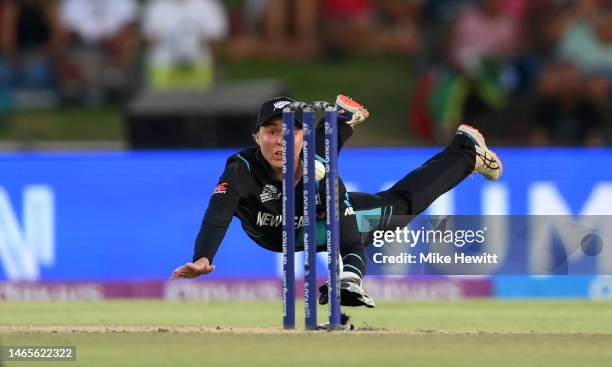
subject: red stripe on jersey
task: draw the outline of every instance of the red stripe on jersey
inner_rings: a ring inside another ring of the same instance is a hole
[[[221,193],[219,194],[224,194],[227,192],[228,186],[229,186],[227,182],[223,182],[219,184],[218,184],[213,193],[214,194]]]

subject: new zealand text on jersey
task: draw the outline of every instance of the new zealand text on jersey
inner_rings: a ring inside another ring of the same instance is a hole
[[[274,215],[270,213],[260,211],[257,215],[256,226],[260,226],[279,227],[282,223],[282,215]],[[295,217],[295,227],[300,228],[304,226],[303,220],[303,216]]]

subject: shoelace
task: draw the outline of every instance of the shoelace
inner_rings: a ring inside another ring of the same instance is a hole
[[[483,165],[489,169],[491,169],[495,170],[499,169],[499,165],[498,163],[492,155],[487,154],[486,150],[484,154],[477,152],[476,154],[481,158]],[[496,166],[493,165],[495,164]]]

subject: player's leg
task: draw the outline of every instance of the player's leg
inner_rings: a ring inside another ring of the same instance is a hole
[[[369,116],[368,110],[363,106],[349,97],[342,95],[338,95],[336,101],[336,105],[338,109],[338,153],[340,152],[345,142],[352,136],[354,127],[358,124],[366,120]],[[317,155],[324,158],[325,136],[325,130],[324,119],[322,119],[317,126],[316,137],[316,145]]]
[[[376,194],[381,198],[385,206],[393,205],[393,215],[418,215],[439,197],[457,185],[475,170],[475,151],[473,142],[465,136],[457,134],[451,143],[441,152],[437,154],[422,165],[408,174],[398,181],[390,188]]]
[[[370,308],[375,307],[373,299],[369,297],[363,287],[362,280],[366,273],[365,253],[364,248],[361,243],[361,237],[354,219],[354,214],[351,206],[350,201],[343,183],[341,183],[341,193],[345,198],[340,206],[340,221],[341,241],[340,250],[342,269],[340,276],[341,292],[341,296],[342,304],[346,306],[365,306]],[[348,131],[347,126],[350,127],[351,134],[356,125],[366,120],[369,116],[369,111],[361,104],[347,96],[343,95],[338,95],[336,101],[339,128]],[[339,135],[339,141],[343,138]]]
[[[365,251],[357,225],[351,202],[348,196],[343,182],[339,179],[340,209],[340,255],[341,259],[340,288],[341,305],[346,306],[365,306],[370,308],[375,307],[374,301],[365,291],[362,280],[366,273]],[[326,304],[328,301],[328,285],[326,281],[319,289],[320,293],[319,304]]]
[[[501,176],[502,170],[501,162],[495,153],[487,148],[482,135],[475,129],[466,125],[461,125],[450,145],[441,152],[433,157],[420,167],[401,179],[389,189],[378,193],[385,205],[393,205],[394,215],[417,215],[427,208],[437,198],[457,185],[473,172],[478,172],[490,180],[496,180]]]
[[[338,95],[336,102],[338,109],[338,154],[342,150],[344,143],[352,136],[354,127],[365,120],[370,115],[366,108],[355,101],[344,95]],[[318,122],[315,136],[316,142],[316,157],[315,168],[317,172],[317,182],[324,177],[325,167],[325,129],[324,118]]]
[[[340,220],[340,245],[341,267],[342,271],[340,275],[341,297],[341,304],[347,306],[365,306],[369,308],[375,307],[374,301],[367,293],[363,286],[363,279],[367,271],[365,249],[362,243],[361,238],[350,203],[346,201],[341,205]]]
[[[340,285],[341,305],[354,307],[359,306],[365,306],[369,308],[375,307],[374,301],[367,293],[363,286],[363,279],[366,270],[364,246],[360,243],[348,243],[342,242],[340,251],[341,261]],[[328,303],[328,284],[326,280],[319,288],[320,294],[319,303],[323,305]]]
[[[342,271],[340,278],[341,283],[342,305],[374,307],[374,302],[365,292],[362,286],[362,280],[366,272],[365,255],[358,229],[353,218],[354,214],[343,181],[339,180],[339,190],[342,199],[340,205],[340,248]],[[361,104],[345,95],[338,95],[336,101],[339,135],[339,151],[344,143],[352,133],[356,125],[366,120],[369,116],[369,111]]]
[[[422,212],[437,198],[458,184],[472,172],[477,172],[492,180],[498,179],[501,174],[502,164],[495,154],[486,147],[484,139],[476,129],[462,125],[454,139],[448,147],[399,181],[389,189],[376,194],[358,193],[353,192],[347,195],[344,186],[340,180],[340,192],[343,198],[340,205],[341,253],[343,264],[341,279],[341,304],[349,306],[359,306],[374,307],[374,301],[367,294],[362,285],[362,279],[366,273],[365,250],[364,246],[371,243],[373,231],[381,229],[393,229],[407,225],[412,218]],[[327,304],[327,282],[320,287],[320,304]]]
[[[483,136],[475,129],[466,125],[461,125],[450,145],[415,170],[411,172],[387,190],[375,194],[355,193],[349,193],[356,215],[358,226],[367,228],[359,228],[362,233],[378,229],[388,229],[406,225],[412,216],[418,215],[440,196],[457,185],[473,172],[479,173],[489,180],[497,180],[502,174],[502,163],[494,152],[487,148]]]
[[[355,192],[351,192],[349,196],[356,214],[356,221],[361,233],[370,234],[375,230],[393,229],[407,225],[413,216],[417,215],[429,206],[434,200],[458,184],[474,170],[475,154],[474,145],[470,139],[462,135],[457,135],[449,146],[394,184],[391,188],[374,194]],[[369,244],[369,237],[363,238],[364,244]]]

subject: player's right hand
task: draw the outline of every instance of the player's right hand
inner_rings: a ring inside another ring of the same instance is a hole
[[[193,263],[187,263],[183,266],[176,268],[173,273],[171,279],[174,280],[180,278],[194,278],[203,275],[208,274],[215,270],[215,265],[211,265],[209,261],[206,257],[202,257]]]

